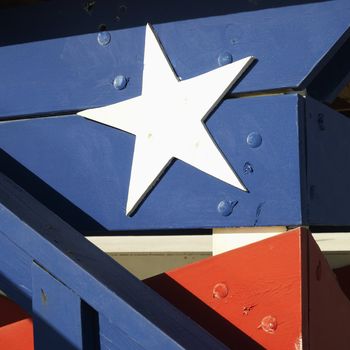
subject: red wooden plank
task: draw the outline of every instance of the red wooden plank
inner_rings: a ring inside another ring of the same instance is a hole
[[[29,318],[29,315],[22,310],[19,306],[6,297],[0,295],[0,328],[12,323],[17,322],[24,319]]]
[[[309,232],[303,229],[296,229],[287,233],[234,250],[145,280],[146,283],[232,349],[290,349],[294,350],[309,349],[319,350],[332,349],[348,349],[350,342],[348,327],[350,316],[350,303],[339,287],[333,273]]]
[[[25,319],[0,328],[0,348],[5,350],[34,350],[33,330],[32,323],[31,319]]]
[[[28,315],[19,307],[14,303],[8,299],[4,297],[0,296],[0,349],[13,350],[34,350],[33,329],[32,322]]]
[[[293,349],[301,334],[301,272],[300,231],[294,231],[216,256],[183,268],[177,269],[150,279],[146,280],[147,284],[164,296],[231,348],[244,347],[244,349],[261,349],[257,344],[269,349]],[[222,317],[221,322],[212,322],[214,313],[209,311],[214,311]],[[181,290],[181,285],[186,291],[179,296],[173,292]],[[227,324],[224,330],[221,323]],[[206,309],[203,304],[211,309]]]

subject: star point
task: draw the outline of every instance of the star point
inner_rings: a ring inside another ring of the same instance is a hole
[[[168,167],[173,159],[179,159],[200,170],[243,191],[248,191],[224,157],[204,125],[205,120],[221,100],[252,62],[254,58],[248,57],[190,79],[186,80],[179,80],[151,27],[148,23],[146,29],[142,94],[137,97],[118,103],[103,107],[82,111],[78,115],[136,135],[134,151],[126,210],[126,215],[131,215],[138,207],[144,198],[152,189],[160,177]]]

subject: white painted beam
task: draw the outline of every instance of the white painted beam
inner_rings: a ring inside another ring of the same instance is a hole
[[[214,255],[228,250],[233,249],[265,239],[286,231],[286,228],[282,226],[276,227],[267,227],[224,229],[213,229],[213,235],[191,235],[161,236],[119,236],[97,237],[87,237],[87,239],[107,253],[124,253],[129,252],[133,253],[172,252],[213,252]],[[313,236],[322,251],[327,252],[350,252],[350,232],[338,232],[336,233],[313,233]]]
[[[273,236],[281,233],[287,231],[287,228],[284,226],[273,226],[271,227],[251,227],[229,228],[217,228],[213,230],[213,255],[215,255],[253,243]]]
[[[280,226],[278,227],[264,227],[224,229],[213,229],[213,235],[141,236],[131,236],[87,237],[90,241],[134,274],[141,279],[149,277],[211,256],[217,254],[268,238],[286,231],[286,227]],[[313,236],[325,255],[331,267],[334,268],[350,265],[350,232],[341,232],[337,233],[315,233]]]
[[[106,253],[124,253],[128,252],[133,253],[148,253],[161,252],[165,253],[170,252],[212,252],[212,235],[189,235],[183,236],[177,235],[175,236],[127,236],[95,237],[86,237],[88,239]]]

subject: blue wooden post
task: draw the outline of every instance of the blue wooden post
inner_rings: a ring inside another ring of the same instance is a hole
[[[100,234],[130,231],[225,227],[291,225],[350,225],[348,197],[349,188],[350,120],[321,104],[331,101],[349,79],[350,25],[350,0],[224,1],[202,1],[199,7],[196,1],[125,1],[121,7],[108,0],[84,2],[63,0],[0,11],[0,20],[3,25],[0,46],[0,231],[0,287],[33,315],[37,349],[168,349],[222,349],[221,344],[85,239],[82,234]],[[77,112],[134,98],[142,93],[145,39],[145,24],[151,23],[177,76],[185,80],[216,69],[225,61],[235,61],[248,56],[256,56],[256,61],[213,111],[205,125],[217,146],[249,191],[241,191],[181,161],[175,161],[146,198],[134,216],[128,218],[125,213],[135,139],[131,134],[79,117]],[[123,88],[114,83],[116,75],[125,77]],[[225,205],[233,210],[222,210]]]
[[[17,303],[29,313],[31,312],[31,299],[32,295],[31,282],[31,268],[32,258],[20,248],[3,233],[1,229],[0,230],[0,290],[11,296]]]
[[[83,349],[83,336],[84,330],[82,322],[82,304],[79,296],[34,262],[32,265],[32,311],[34,326],[35,350],[57,349],[78,350]]]
[[[84,234],[100,235],[108,232],[226,227],[324,224],[314,214],[307,216],[306,209],[309,205],[307,184],[313,181],[305,171],[314,157],[305,146],[307,134],[313,133],[314,124],[306,123],[307,115],[312,96],[330,102],[349,79],[348,57],[350,42],[350,4],[348,0],[319,1],[288,0],[282,3],[273,0],[250,2],[205,1],[193,12],[188,12],[189,6],[179,6],[176,1],[164,5],[159,0],[125,2],[117,24],[114,16],[120,9],[111,1],[101,0],[87,9],[82,4],[69,1],[51,2],[21,9],[0,10],[0,19],[5,25],[0,55],[1,78],[0,91],[3,101],[0,106],[0,118],[9,121],[0,125],[0,169],[47,207]],[[186,80],[218,68],[224,58],[235,61],[247,56],[256,56],[256,61],[222,101],[206,122],[206,127],[227,160],[250,192],[243,192],[196,169],[181,161],[174,162],[131,219],[125,213],[135,139],[134,135],[79,117],[76,113],[85,109],[121,102],[139,96],[142,92],[143,59],[145,44],[145,27],[147,20],[151,23],[177,75]],[[127,76],[128,84],[122,89],[116,89],[113,82],[117,75]],[[222,203],[237,203],[230,215],[222,215],[219,208]],[[349,225],[343,217],[332,215],[326,225]],[[263,139],[260,147],[251,147],[247,140],[252,133]],[[339,129],[349,128],[343,116],[338,116]],[[102,18],[106,28],[99,33]],[[22,22],[22,27],[12,27],[16,21]],[[342,181],[348,177],[346,167]],[[334,192],[345,192],[339,186]],[[331,176],[338,179],[336,170]]]
[[[33,308],[27,309],[35,319],[35,335],[39,349],[47,349],[48,343],[54,339],[49,349],[88,349],[93,344],[101,344],[101,349],[120,349],[121,344],[132,344],[131,348],[154,349],[225,349],[223,345],[159,296],[109,257],[88,241],[80,234],[5,176],[0,173],[0,218],[1,226],[0,243],[8,241],[12,244],[0,245],[0,255],[4,254],[6,248],[10,248],[6,259],[13,262],[0,267],[5,273],[0,276],[0,287],[7,286],[8,281],[25,291],[27,300],[33,298]],[[10,287],[5,290],[17,301],[22,300]],[[17,274],[13,266],[24,269],[25,273]]]

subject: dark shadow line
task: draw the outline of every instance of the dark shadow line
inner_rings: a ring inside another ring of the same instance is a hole
[[[11,179],[36,199],[74,228],[80,232],[91,231],[100,233],[99,235],[107,233],[105,227],[100,224],[87,214],[47,184],[37,176],[17,161],[3,150],[1,148],[0,153],[0,171]]]

